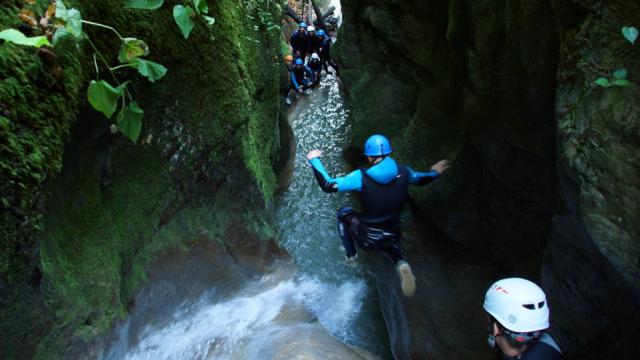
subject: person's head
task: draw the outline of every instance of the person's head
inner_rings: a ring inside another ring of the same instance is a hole
[[[489,346],[493,348],[497,345],[504,354],[510,356],[516,356],[526,350],[530,344],[538,339],[544,330],[549,329],[549,309],[544,291],[537,285],[529,280],[518,278],[506,278],[498,281],[491,286],[485,296],[483,307],[488,316]]]
[[[307,27],[307,33],[312,36],[315,34],[315,30],[316,30],[314,26],[311,25]]]
[[[374,164],[378,163],[392,152],[392,148],[388,139],[382,135],[377,134],[369,137],[365,143],[364,148],[364,155],[367,156],[369,163]]]
[[[320,59],[319,55],[315,52],[313,53],[312,53],[311,57],[311,61],[314,62],[319,62],[320,60]]]
[[[287,65],[291,65],[293,63],[294,59],[292,55],[291,54],[287,54],[284,58],[285,62]]]
[[[295,66],[297,67],[301,67],[305,64],[304,63],[302,59],[296,59],[295,62]]]
[[[307,26],[308,25],[304,22],[300,22],[302,23],[299,23],[299,29],[298,27],[299,32],[304,33],[305,33]]]
[[[321,29],[316,32],[316,36],[321,37],[319,38],[324,38],[325,34],[326,35],[324,30]]]

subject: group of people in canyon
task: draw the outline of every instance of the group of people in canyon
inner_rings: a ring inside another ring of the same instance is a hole
[[[400,280],[400,287],[405,296],[413,296],[416,290],[415,278],[411,267],[407,261],[401,241],[401,214],[403,206],[409,197],[408,190],[410,185],[424,186],[441,177],[451,165],[446,158],[433,164],[428,172],[417,172],[409,166],[400,165],[391,157],[392,149],[391,144],[385,136],[376,134],[368,138],[364,145],[363,153],[368,163],[365,168],[358,169],[342,177],[331,177],[325,169],[320,158],[323,153],[319,150],[310,150],[306,157],[321,189],[328,193],[356,191],[360,193],[360,212],[350,207],[341,207],[337,212],[338,229],[348,264],[353,266],[357,258],[356,247],[369,251],[380,251],[393,261]],[[483,307],[488,321],[488,342],[491,348],[498,350],[504,359],[537,360],[554,360],[562,358],[560,348],[546,331],[549,327],[549,308],[545,294],[539,286],[529,280],[518,278],[507,278],[494,283],[486,293]]]
[[[286,105],[291,105],[291,97],[292,93],[298,93],[307,91],[311,88],[318,85],[320,81],[323,68],[326,74],[333,74],[329,69],[330,65],[337,74],[338,70],[338,66],[331,57],[330,50],[333,43],[331,36],[322,29],[317,30],[313,25],[307,26],[305,22],[298,23],[298,29],[291,34],[290,42],[292,53],[285,56],[285,61],[289,75],[290,83],[286,91],[285,100]]]

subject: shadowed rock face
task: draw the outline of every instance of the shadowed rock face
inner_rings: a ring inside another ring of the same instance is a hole
[[[637,87],[602,89],[592,84],[596,78],[625,67],[632,82],[637,76],[640,50],[622,38],[620,27],[636,22],[640,5],[633,1],[614,1],[604,5],[589,1],[560,2],[556,1],[405,1],[359,0],[343,3],[344,20],[336,52],[343,69],[341,75],[347,87],[354,125],[354,146],[359,147],[372,132],[389,135],[400,160],[423,170],[440,158],[449,157],[455,163],[447,176],[427,187],[412,191],[416,223],[408,234],[407,246],[418,277],[418,287],[447,294],[447,300],[436,306],[433,292],[420,294],[404,303],[413,336],[410,347],[413,357],[473,357],[467,350],[480,351],[485,330],[481,304],[485,290],[497,277],[522,276],[542,283],[551,303],[553,332],[568,355],[602,359],[627,350],[640,305],[638,277],[640,248],[638,231],[640,220],[638,185],[640,176]],[[475,275],[465,282],[451,274],[461,274],[466,267]],[[479,327],[475,333],[467,327]]]

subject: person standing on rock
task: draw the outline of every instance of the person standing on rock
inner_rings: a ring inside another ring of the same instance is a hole
[[[314,52],[315,53],[312,53],[309,60],[306,64],[309,69],[311,69],[314,75],[314,79],[313,84],[314,87],[318,85],[320,83],[322,67],[321,60],[318,54]]]
[[[330,50],[333,43],[333,39],[322,30],[319,30],[316,36],[317,37],[322,40],[321,46],[318,50],[322,63],[323,67],[328,75],[331,75],[332,73],[328,68],[329,64],[334,70],[338,76],[339,67],[335,61],[331,57]]]
[[[496,282],[490,287],[485,296],[483,307],[487,314],[489,335],[488,342],[490,347],[500,351],[504,360],[562,360],[562,354],[558,345],[546,331],[549,327],[549,317],[550,313],[546,297],[542,289],[529,280],[518,278],[508,278]]]
[[[290,44],[292,48],[293,54],[295,55],[296,59],[300,59],[304,62],[306,59],[307,52],[309,44],[309,38],[306,32],[307,25],[303,21],[299,25],[299,29],[292,34],[290,40]]]
[[[430,172],[422,173],[414,171],[411,167],[397,164],[395,160],[389,156],[392,152],[390,142],[383,135],[373,135],[365,142],[364,153],[370,165],[367,169],[356,170],[343,177],[331,178],[320,161],[321,150],[310,150],[307,156],[317,181],[322,190],[327,193],[356,191],[361,193],[361,213],[357,212],[348,206],[339,209],[337,215],[339,230],[348,263],[352,263],[356,257],[356,244],[362,249],[370,251],[376,250],[381,251],[393,261],[400,277],[402,291],[407,297],[415,294],[415,279],[410,266],[405,259],[404,250],[401,242],[401,212],[408,195],[409,185],[426,185],[443,174],[449,168],[449,160],[442,160],[433,165]]]

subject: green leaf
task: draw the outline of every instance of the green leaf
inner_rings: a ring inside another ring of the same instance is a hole
[[[136,102],[131,102],[128,107],[121,110],[117,117],[117,126],[120,131],[125,135],[134,143],[136,143],[140,135],[141,131],[143,114],[144,114],[143,110],[140,108]]]
[[[185,39],[187,39],[194,26],[193,16],[195,12],[191,7],[185,7],[181,5],[176,5],[173,10],[173,15],[176,22],[178,26],[182,32]]]
[[[152,10],[157,9],[163,5],[164,0],[125,0],[125,7],[127,8],[140,9]]]
[[[632,26],[628,26],[630,27],[623,27],[622,29],[622,33],[625,38],[626,39],[632,44],[634,44],[637,39],[639,35],[639,31],[636,27]]]
[[[136,65],[139,73],[143,76],[147,77],[149,81],[153,82],[160,79],[166,74],[167,70],[163,65],[147,60],[139,58],[135,58],[131,63]]]
[[[121,63],[127,63],[134,59],[139,57],[149,55],[149,48],[147,44],[143,41],[135,38],[125,38],[122,44],[119,52],[118,59]]]
[[[77,38],[79,38],[83,36],[82,27],[82,20],[81,13],[76,9],[67,9],[67,15],[66,26],[67,30]]]
[[[202,14],[207,14],[209,10],[208,7],[207,1],[205,0],[193,0],[193,1],[196,11],[199,15]]]
[[[76,9],[67,9],[63,2],[59,0],[56,3],[56,10],[55,17],[63,22],[68,32],[75,36],[77,38],[83,37],[82,26],[82,17],[80,11]]]
[[[619,80],[624,79],[626,79],[628,73],[626,69],[622,68],[617,70],[613,73],[613,76],[614,78]]]
[[[103,80],[99,81],[92,80],[88,88],[87,95],[89,103],[97,110],[103,113],[107,118],[111,118],[117,107],[117,102],[120,97],[123,94],[124,84],[116,88],[112,87],[110,84]]]
[[[38,48],[45,45],[51,46],[46,36],[27,37],[21,32],[15,29],[8,29],[0,31],[0,39],[4,40],[4,41],[13,43],[18,45],[35,47]]]
[[[59,27],[53,35],[52,41],[55,52],[59,54],[68,54],[75,49],[77,49],[77,42],[74,36],[68,32],[65,27]]]
[[[62,0],[57,0],[56,3],[56,8],[55,17],[60,19],[66,21],[67,17],[67,9]]]
[[[213,26],[215,22],[215,18],[211,17],[212,16],[203,15],[202,17],[206,22],[208,26]]]
[[[606,88],[611,86],[609,79],[603,77],[599,77],[594,83],[602,87],[604,87]]]
[[[615,79],[612,84],[615,86],[625,87],[631,85],[631,82],[627,79]]]
[[[55,46],[61,41],[65,38],[71,36],[65,27],[60,27],[54,32],[52,40],[53,44],[53,46]]]

